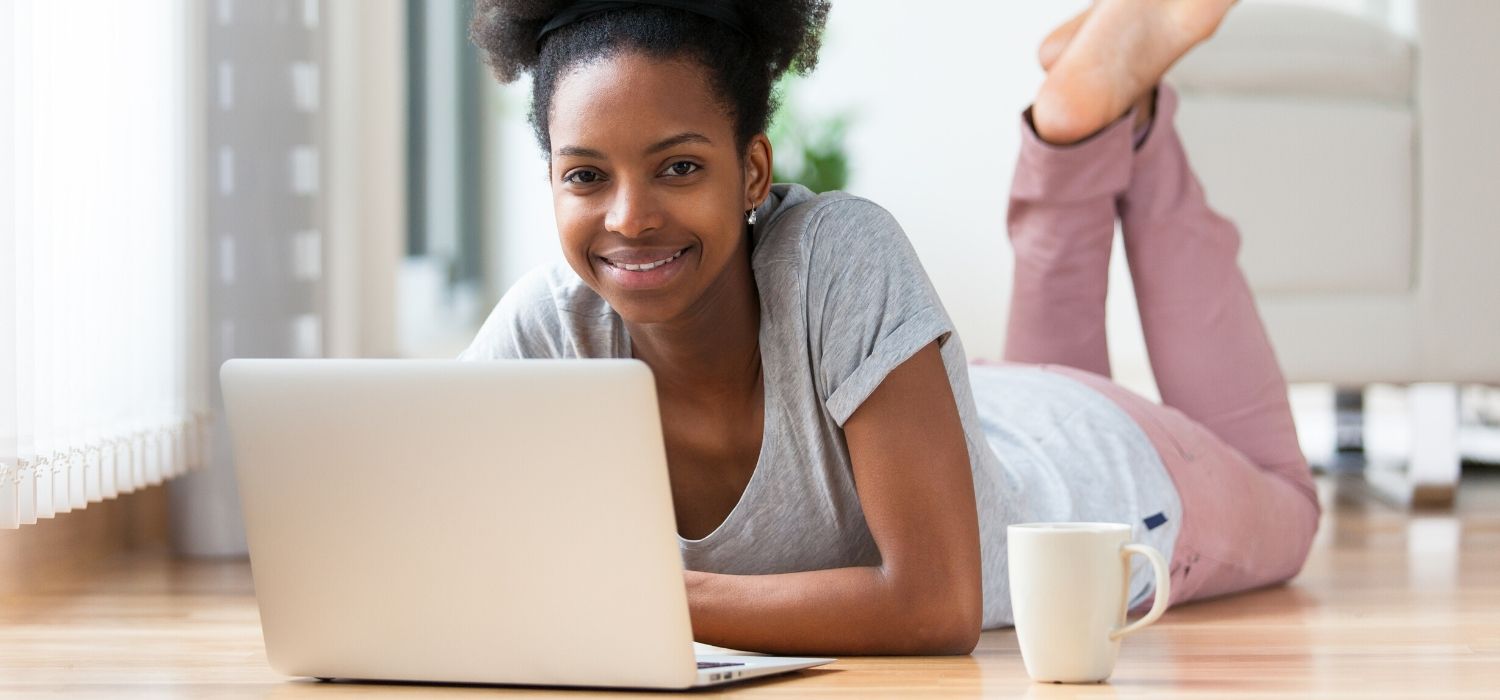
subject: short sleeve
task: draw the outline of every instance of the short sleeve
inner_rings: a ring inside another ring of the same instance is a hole
[[[819,392],[830,415],[840,427],[884,380],[888,374],[934,340],[944,344],[954,329],[907,236],[890,213],[868,200],[849,198],[826,204],[810,224],[810,250],[807,277],[809,340]]]
[[[562,326],[546,268],[539,268],[528,273],[509,289],[492,311],[466,350],[458,356],[459,360],[532,359],[562,357]]]

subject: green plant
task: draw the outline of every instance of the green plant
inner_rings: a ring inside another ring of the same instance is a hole
[[[794,95],[797,78],[793,76],[782,80],[777,89],[783,96],[782,104],[767,133],[773,144],[773,181],[803,184],[815,193],[843,189],[848,185],[849,161],[845,143],[851,116],[847,111],[825,118],[810,118],[797,110]]]

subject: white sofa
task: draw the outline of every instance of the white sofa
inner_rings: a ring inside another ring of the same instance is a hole
[[[1500,3],[1493,0],[1430,0],[1416,2],[1414,27],[1399,32],[1382,18],[1296,5],[1244,4],[1231,13],[1214,37],[1183,60],[1168,77],[1183,96],[1178,126],[1214,207],[1238,223],[1244,238],[1241,258],[1289,380],[1357,387],[1379,382],[1413,385],[1411,485],[1419,497],[1426,488],[1440,501],[1458,477],[1456,382],[1500,384],[1500,41]]]

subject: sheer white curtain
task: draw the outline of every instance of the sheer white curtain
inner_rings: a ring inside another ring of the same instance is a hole
[[[202,286],[196,239],[191,136],[196,128],[190,101],[188,0],[111,1],[6,0],[0,3],[0,116],[7,137],[0,149],[4,186],[0,199],[0,400],[0,527],[13,528],[160,482],[200,463],[203,423]]]

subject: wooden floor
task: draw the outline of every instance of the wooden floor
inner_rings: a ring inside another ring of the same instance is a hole
[[[1303,573],[1290,585],[1172,609],[1159,623],[1126,640],[1114,675],[1107,684],[1088,686],[1037,685],[1027,679],[1012,630],[988,631],[973,656],[954,658],[853,658],[796,675],[733,686],[720,692],[746,696],[1089,697],[1500,697],[1500,474],[1466,475],[1455,511],[1411,514],[1369,498],[1355,482],[1321,478],[1320,489],[1329,508],[1313,554]],[[0,698],[37,696],[158,697],[248,697],[423,696],[435,693],[557,696],[566,693],[546,690],[323,683],[280,677],[266,665],[247,565],[242,562],[175,562],[163,555],[136,554],[79,584],[0,597]]]

